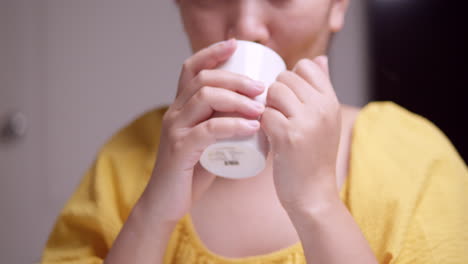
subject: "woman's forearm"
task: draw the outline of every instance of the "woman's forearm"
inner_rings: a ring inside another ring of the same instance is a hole
[[[162,221],[163,218],[151,211],[150,206],[145,205],[145,200],[141,198],[132,211],[107,256],[103,264],[120,264],[137,263],[141,264],[150,263],[162,263],[167,245],[176,223],[167,221]]]
[[[333,196],[332,198],[325,199],[313,206],[299,210],[295,210],[288,213],[296,229],[301,240],[305,255],[308,263],[337,264],[345,263],[374,264],[378,263],[369,245],[357,224],[345,206],[338,197]]]

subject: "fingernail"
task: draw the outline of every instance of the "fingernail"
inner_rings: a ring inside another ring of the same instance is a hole
[[[252,105],[255,109],[260,111],[263,112],[265,108],[264,104],[261,103],[257,101],[252,101]]]
[[[226,47],[230,47],[234,45],[236,41],[234,38],[230,38],[232,39],[227,40],[224,42],[225,46]]]
[[[253,88],[258,91],[263,91],[265,88],[265,86],[263,82],[259,81],[253,81]]]
[[[211,45],[210,44],[210,48],[212,46],[217,47],[223,49],[228,47],[234,43],[235,41],[235,39],[231,38],[233,39],[229,39],[227,40],[221,41],[214,43]]]
[[[260,124],[258,120],[246,120],[245,122],[249,127],[254,128],[259,128],[260,126]]]

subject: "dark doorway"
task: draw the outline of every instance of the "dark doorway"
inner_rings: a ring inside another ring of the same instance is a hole
[[[422,0],[399,1],[395,0],[369,0],[368,7],[370,33],[369,37],[371,49],[370,59],[371,93],[371,100],[391,100],[414,112],[427,118],[437,125],[451,140],[466,162],[468,158],[468,119],[467,115],[468,99],[466,90],[468,90],[468,34],[464,1]]]

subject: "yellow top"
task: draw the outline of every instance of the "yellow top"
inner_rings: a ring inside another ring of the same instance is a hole
[[[447,138],[430,122],[390,102],[370,103],[360,113],[355,124],[352,142],[350,173],[340,194],[343,201],[360,227],[380,263],[468,263],[468,172],[467,167]],[[61,212],[44,251],[42,263],[72,263],[89,264],[102,262],[135,203],[143,191],[149,179],[155,159],[164,109],[159,109],[146,114],[115,135],[101,150],[95,162],[83,179],[78,188]],[[281,263],[285,264],[306,263],[300,243],[287,248],[265,255],[236,259],[223,258],[209,251],[199,239],[191,223],[191,219],[188,214],[179,223],[174,231],[167,248],[164,263]]]

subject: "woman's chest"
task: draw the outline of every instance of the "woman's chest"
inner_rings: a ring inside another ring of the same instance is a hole
[[[217,255],[232,258],[241,258],[249,256],[258,256],[280,251],[291,246],[299,243],[299,238],[293,225],[288,216],[279,203],[271,202],[264,202],[252,199],[240,198],[235,206],[232,201],[225,201],[219,200],[215,203],[208,203],[200,204],[192,209],[190,220],[194,234],[208,251]]]

